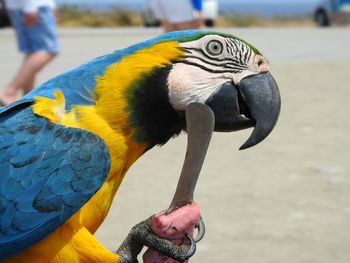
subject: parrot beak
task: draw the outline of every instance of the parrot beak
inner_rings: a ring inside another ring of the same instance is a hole
[[[276,123],[279,115],[281,102],[278,87],[274,79],[271,74],[268,72],[247,77],[241,80],[237,87],[231,83],[226,83],[214,94],[208,99],[206,103],[212,110],[215,116],[215,131],[230,132],[252,127],[254,127],[252,134],[244,144],[240,148],[240,150],[254,146],[266,138],[270,134]]]

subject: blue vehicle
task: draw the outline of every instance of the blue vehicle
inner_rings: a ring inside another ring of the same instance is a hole
[[[317,24],[321,27],[325,27],[330,26],[330,25],[335,23],[342,24],[349,24],[350,22],[350,0],[320,0],[316,7],[314,14],[314,19]]]

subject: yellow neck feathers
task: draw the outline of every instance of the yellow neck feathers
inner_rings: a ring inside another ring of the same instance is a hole
[[[127,106],[126,93],[127,89],[145,76],[149,74],[155,69],[170,64],[172,60],[178,59],[183,53],[176,42],[162,42],[150,47],[142,49],[131,55],[125,57],[118,62],[108,67],[104,74],[96,79],[96,94],[97,102],[96,106],[98,113],[105,117],[107,121],[114,129],[122,124],[122,129],[128,129],[127,116],[125,110]]]

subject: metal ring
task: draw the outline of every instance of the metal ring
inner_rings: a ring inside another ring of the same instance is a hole
[[[205,226],[204,222],[202,218],[200,218],[196,225],[197,230],[198,228],[198,233],[196,237],[195,239],[194,237],[194,241],[197,243],[204,237],[205,233]]]
[[[191,257],[195,254],[196,248],[196,243],[192,236],[188,233],[186,231],[185,236],[189,241],[190,242],[190,246],[188,250],[183,256],[186,260],[187,259]]]

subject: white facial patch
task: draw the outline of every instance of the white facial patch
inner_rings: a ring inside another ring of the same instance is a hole
[[[174,108],[178,110],[184,110],[189,103],[196,102],[205,103],[224,83],[231,82],[238,85],[243,78],[268,70],[268,63],[261,55],[255,54],[253,50],[245,43],[237,39],[224,37],[217,35],[206,35],[200,39],[180,44],[185,52],[183,60],[174,64],[168,76],[168,84],[170,101]]]
[[[186,106],[190,103],[194,102],[198,102],[205,103],[208,98],[213,94],[225,83],[229,82],[231,80],[224,78],[220,75],[208,72],[194,66],[183,64],[175,64],[168,77],[169,97],[171,103],[175,109],[180,110],[184,110]]]

